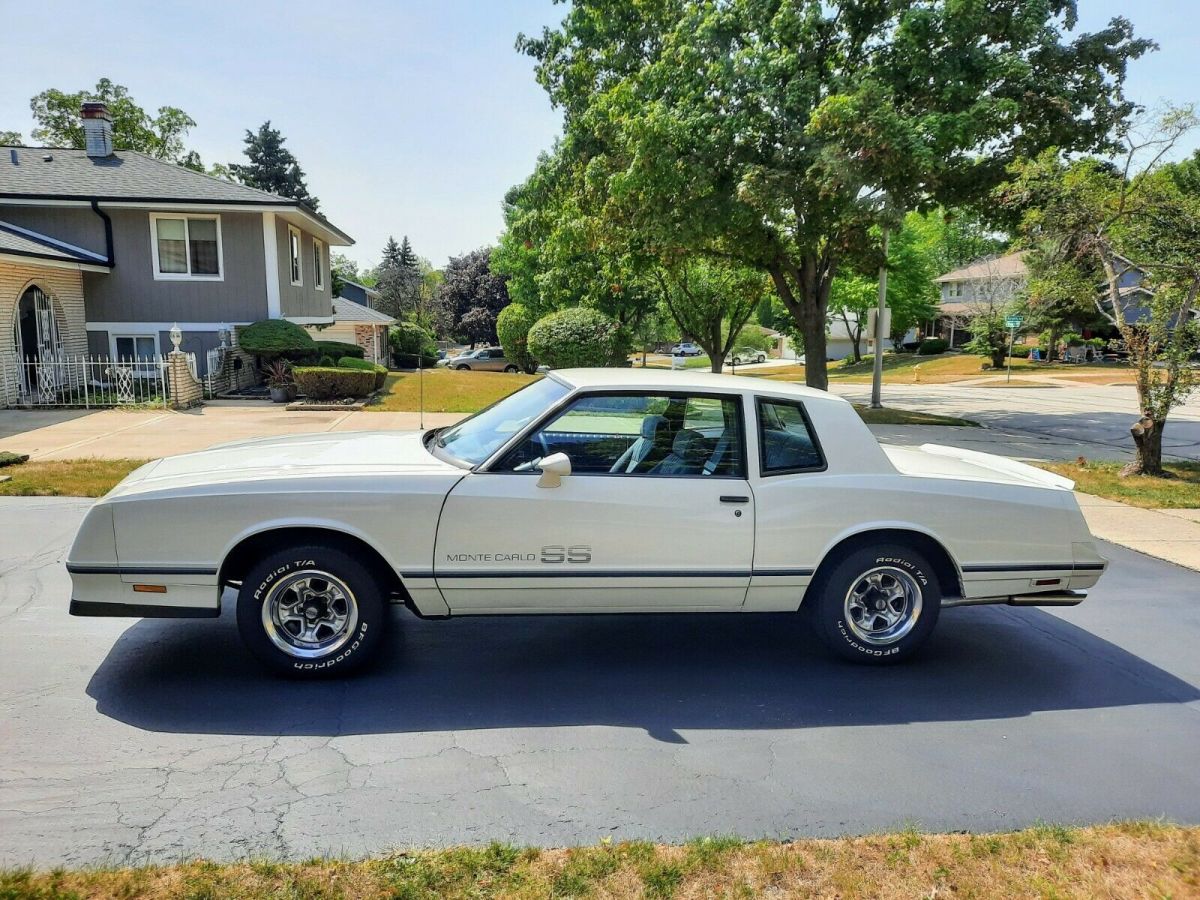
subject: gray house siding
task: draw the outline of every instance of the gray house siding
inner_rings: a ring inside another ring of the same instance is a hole
[[[314,285],[315,277],[313,235],[300,228],[300,239],[302,286],[293,285],[291,279],[291,259],[289,241],[289,223],[281,217],[276,217],[276,223],[281,313],[286,317],[317,317],[328,318],[332,316],[332,295],[328,267],[328,246],[323,245],[322,258],[323,290],[317,290]]]
[[[84,273],[84,287],[88,322],[251,322],[267,317],[266,280],[262,234],[262,216],[258,213],[225,212],[219,213],[223,264],[223,279],[219,281],[155,280],[151,244],[150,212],[142,210],[110,209],[108,213],[112,219],[115,265],[109,274]]]
[[[103,220],[88,207],[37,207],[5,205],[0,201],[0,219],[22,228],[29,229],[101,255],[107,252]]]

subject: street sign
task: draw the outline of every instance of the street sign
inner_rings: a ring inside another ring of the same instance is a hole
[[[1005,326],[1009,329],[1015,329],[1020,327],[1024,321],[1023,316],[1017,315],[1013,315],[1005,317]]]

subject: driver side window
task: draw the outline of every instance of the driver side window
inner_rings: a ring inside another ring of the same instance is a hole
[[[739,403],[735,398],[668,394],[586,394],[511,451],[496,470],[534,472],[541,458],[562,452],[570,458],[573,473],[691,477],[745,477]]]

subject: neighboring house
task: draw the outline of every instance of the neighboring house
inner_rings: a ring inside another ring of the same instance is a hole
[[[82,108],[87,149],[0,147],[0,327],[0,363],[0,404],[15,402],[14,392],[33,390],[17,359],[51,362],[71,354],[147,358],[170,351],[169,331],[176,322],[183,331],[182,350],[195,353],[202,375],[208,350],[220,345],[222,332],[265,318],[286,318],[303,325],[334,323],[328,248],[353,244],[345,233],[297,201],[207,176],[135,151],[113,150],[111,120],[104,104],[88,103]]]
[[[342,286],[338,296],[342,298],[374,310],[380,297],[380,292],[360,283],[342,279]]]
[[[938,315],[931,332],[947,340],[952,348],[970,341],[971,337],[968,326],[974,316],[1004,306],[1025,288],[1029,276],[1025,261],[1027,250],[1001,256],[982,259],[949,272],[936,279],[941,293]]]
[[[389,327],[397,323],[395,319],[369,307],[355,303],[343,297],[338,297],[333,300],[333,325],[319,327],[309,325],[308,330],[314,339],[340,341],[357,345],[363,348],[366,359],[384,365],[389,364],[388,335]]]
[[[841,360],[853,356],[853,341],[850,328],[857,323],[857,314],[849,313],[850,325],[839,314],[832,316],[828,324],[826,335],[826,359],[832,361]],[[776,346],[772,355],[782,359],[795,360],[804,355],[793,347],[789,338],[782,334],[775,334]],[[874,354],[874,336],[866,331],[865,325],[864,331],[860,338],[860,352],[865,355]],[[902,341],[916,340],[916,329],[910,329]],[[890,339],[885,348],[890,347]]]

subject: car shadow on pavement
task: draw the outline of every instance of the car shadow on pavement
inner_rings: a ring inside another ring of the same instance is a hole
[[[305,683],[264,674],[240,644],[230,607],[219,620],[142,620],[125,631],[92,678],[87,689],[101,714],[142,729],[166,732],[250,735],[343,735],[577,725],[637,726],[662,741],[682,742],[686,729],[781,729],[1023,717],[1036,712],[1196,701],[1200,690],[1142,659],[1058,617],[1033,608],[987,607],[946,611],[921,656],[899,667],[867,668],[831,658],[796,614],[462,618],[430,623],[397,608],[390,638],[372,666],[358,676]]]

